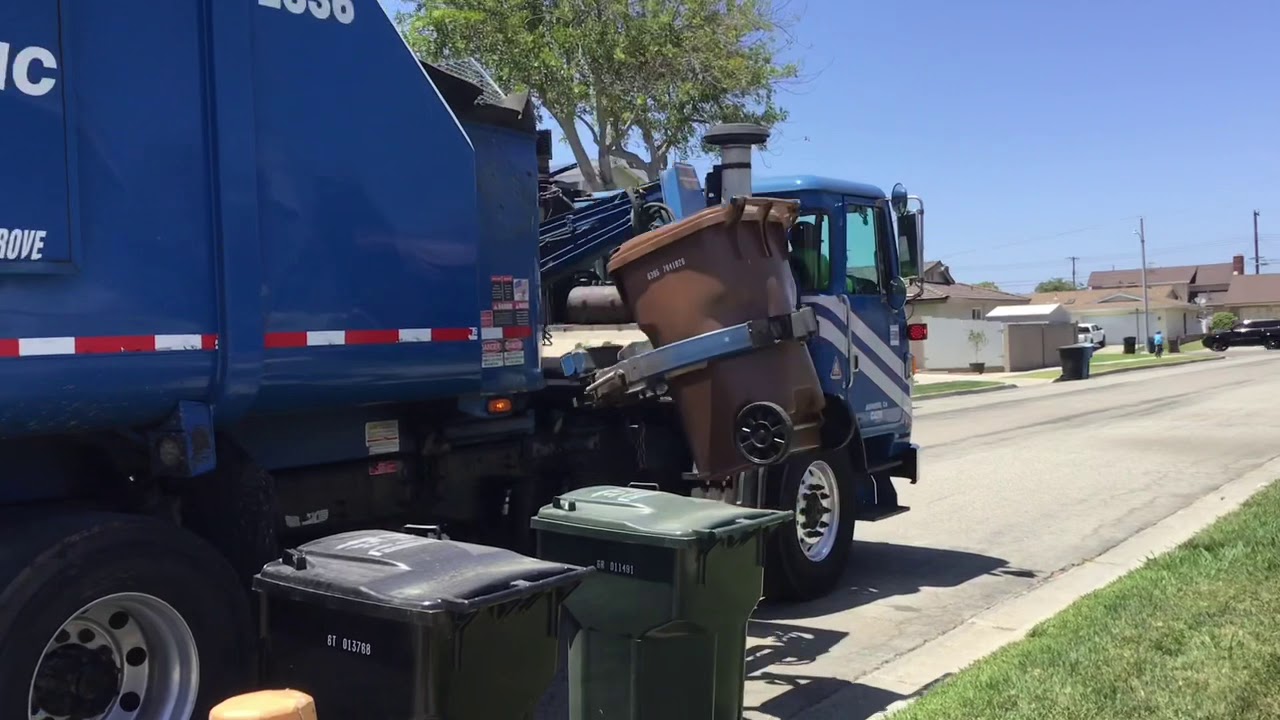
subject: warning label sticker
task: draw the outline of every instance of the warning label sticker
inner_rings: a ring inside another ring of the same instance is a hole
[[[504,342],[504,365],[509,366],[517,366],[524,364],[524,344],[522,340],[516,339],[509,339]]]
[[[833,363],[830,374],[830,378],[834,380],[842,380],[843,374],[838,357]]]
[[[365,440],[369,455],[375,455],[400,452],[400,437],[398,421],[394,420],[368,422],[365,426]]]
[[[530,300],[530,282],[528,278],[513,278],[513,300],[519,303],[521,302],[526,303]]]
[[[493,312],[490,310],[481,311],[481,327],[493,327]]]
[[[491,368],[502,367],[503,363],[503,349],[502,342],[497,340],[490,340],[482,343],[482,368]]]

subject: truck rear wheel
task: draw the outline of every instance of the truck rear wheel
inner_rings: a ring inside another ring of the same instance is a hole
[[[213,704],[248,688],[253,679],[252,629],[246,595],[226,561],[202,541],[179,528],[145,518],[94,513],[28,512],[23,519],[5,525],[0,565],[0,668],[0,717],[39,720],[69,718],[100,720],[186,720],[206,717]]]
[[[795,520],[771,534],[765,569],[766,594],[773,599],[797,601],[814,599],[832,592],[845,570],[851,550],[856,506],[856,474],[846,452],[842,450],[826,450],[796,454],[784,464],[771,469],[769,480],[774,508],[795,511]]]

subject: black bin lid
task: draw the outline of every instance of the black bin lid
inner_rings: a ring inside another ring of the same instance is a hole
[[[321,604],[364,614],[414,621],[414,617],[440,613],[466,614],[482,608],[560,589],[571,590],[590,570],[571,565],[534,559],[506,549],[380,530],[363,530],[337,534],[304,544],[281,559],[268,564],[254,580],[254,589],[270,593],[282,593],[296,600]]]

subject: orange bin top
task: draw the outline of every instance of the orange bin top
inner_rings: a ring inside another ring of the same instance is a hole
[[[211,710],[208,720],[318,720],[314,701],[308,694],[299,691],[286,689],[284,690],[268,690],[237,696],[224,701]]]

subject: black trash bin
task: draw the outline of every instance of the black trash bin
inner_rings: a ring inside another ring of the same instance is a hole
[[[1147,341],[1147,354],[1155,354],[1155,344],[1153,336],[1148,336]]]
[[[1090,375],[1090,364],[1093,346],[1088,343],[1078,343],[1059,347],[1059,351],[1062,371],[1060,379],[1066,381],[1087,379]]]
[[[367,530],[339,534],[307,543],[265,567],[252,583],[260,598],[263,636],[263,679],[265,686],[294,688],[312,696],[322,717],[399,720],[441,718],[452,720],[518,720],[530,714],[556,672],[558,621],[563,600],[591,569],[530,558],[507,550],[395,532]]]
[[[1175,353],[1180,353],[1180,338],[1176,337],[1171,337],[1166,340],[1167,351],[1172,354]]]
[[[1137,338],[1134,336],[1128,336],[1123,338],[1123,353],[1131,355],[1136,353],[1136,344]]]

